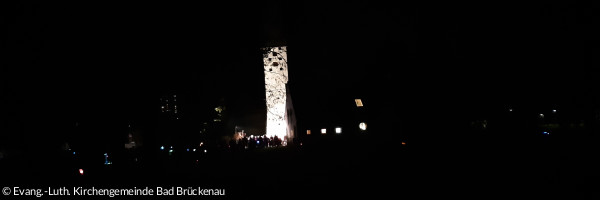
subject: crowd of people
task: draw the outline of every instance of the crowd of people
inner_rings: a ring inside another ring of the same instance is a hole
[[[238,139],[237,140],[233,139],[229,141],[229,146],[227,146],[231,149],[259,149],[271,147],[285,146],[286,142],[286,138],[282,139],[276,136],[272,137],[260,136],[252,136],[250,137],[242,137]]]

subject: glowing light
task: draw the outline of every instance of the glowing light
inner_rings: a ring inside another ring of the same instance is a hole
[[[257,141],[257,144],[260,144],[260,141]]]
[[[404,146],[407,144],[405,142],[401,142],[401,145]]]
[[[189,152],[190,150],[191,149],[187,148],[186,151]]]
[[[173,146],[170,146],[170,149],[173,149]]]
[[[554,110],[551,111],[554,113],[556,113],[558,111],[554,109]]]
[[[549,135],[549,132],[544,131],[543,134],[545,135]]]
[[[83,169],[79,169],[78,171],[80,175],[83,175],[84,174],[84,170]]]
[[[544,114],[539,114],[540,118],[544,118]]]
[[[73,155],[76,155],[76,152],[73,152]]]
[[[201,141],[199,146],[203,146],[203,141],[202,143]]]
[[[341,127],[337,127],[336,126],[335,131],[337,134],[341,134],[342,132],[342,128]]]
[[[162,146],[161,145],[160,150],[164,150],[164,146]]]
[[[359,107],[363,107],[363,104],[361,99],[355,99],[356,106]]]
[[[324,134],[326,134],[326,129],[321,129],[321,133]]]
[[[193,149],[193,152],[196,152],[196,149]]]
[[[361,122],[359,125],[360,130],[365,131],[367,128],[367,126],[365,122]]]
[[[288,81],[287,52],[287,49],[284,45],[283,47],[272,47],[264,49],[263,60],[264,66],[265,84],[267,111],[267,118],[266,137],[273,137],[284,138],[288,133],[288,123],[286,117],[286,103],[287,99],[286,90],[286,85]],[[278,68],[281,70],[273,70],[273,68]]]
[[[172,153],[173,152],[172,148],[170,151],[169,149],[169,153]]]
[[[207,150],[204,150],[204,153],[207,153]]]
[[[306,134],[309,135],[311,134],[311,130],[307,130]]]
[[[513,111],[512,107],[510,110],[509,108],[509,112],[512,112]]]

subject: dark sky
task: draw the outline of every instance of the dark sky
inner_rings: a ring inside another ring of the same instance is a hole
[[[228,2],[194,3],[157,2],[119,3],[62,2],[18,3],[2,6],[4,34],[2,42],[5,63],[2,68],[2,102],[7,106],[2,115],[14,119],[4,123],[16,127],[30,127],[29,122],[48,125],[47,121],[105,120],[117,123],[151,118],[159,95],[170,92],[185,94],[194,105],[214,104],[216,97],[226,96],[232,109],[254,111],[264,97],[261,56],[258,49],[269,41],[285,41],[289,51],[290,85],[299,120],[306,122],[324,120],[353,104],[353,98],[366,98],[365,102],[372,110],[389,116],[404,112],[431,112],[437,109],[461,108],[473,112],[512,103],[532,105],[569,105],[590,104],[597,91],[590,85],[597,85],[597,74],[592,73],[593,61],[597,67],[598,44],[594,28],[599,18],[591,13],[593,6],[568,2],[507,3],[503,4],[481,3],[455,3],[433,4],[404,2],[378,3],[369,1],[303,2],[282,2],[278,1],[235,3]]]

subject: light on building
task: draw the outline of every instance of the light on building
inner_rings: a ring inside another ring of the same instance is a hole
[[[361,99],[355,99],[356,106],[359,107],[363,107],[363,104]]]
[[[365,122],[361,122],[359,125],[360,130],[365,131],[366,131],[367,127],[366,123]]]
[[[307,135],[311,135],[311,130],[307,130],[306,133]]]
[[[286,106],[287,96],[286,85],[288,81],[287,54],[286,47],[269,47],[264,49],[265,51],[263,59],[265,80],[266,104],[267,112],[266,135],[268,137],[273,137],[284,138],[288,133],[288,122],[286,118]]]
[[[342,128],[340,127],[336,127],[335,130],[336,134],[341,134],[342,132]]]
[[[326,129],[321,129],[321,133],[324,134],[326,134],[327,129],[326,131]]]

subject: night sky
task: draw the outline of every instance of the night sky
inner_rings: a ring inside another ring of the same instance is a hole
[[[510,3],[449,3],[437,4],[402,2],[377,3],[364,1],[308,2],[288,2],[272,1],[236,3],[159,3],[141,2],[137,3],[75,2],[14,3],[2,7],[3,41],[2,93],[4,137],[25,142],[31,138],[22,135],[43,136],[33,140],[41,144],[54,133],[77,122],[96,124],[106,130],[132,122],[142,125],[154,123],[159,96],[169,93],[182,94],[193,112],[207,112],[223,97],[235,116],[246,120],[264,108],[264,84],[260,47],[273,41],[286,43],[289,53],[290,88],[300,128],[321,124],[344,115],[346,109],[352,107],[354,98],[361,98],[382,124],[401,119],[420,120],[434,116],[466,119],[515,105],[534,110],[558,105],[580,112],[597,105],[597,76],[591,69],[597,65],[598,43],[593,25],[599,18],[592,13],[593,6],[564,2]]]

